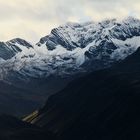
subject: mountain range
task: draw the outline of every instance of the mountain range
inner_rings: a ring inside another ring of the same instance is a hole
[[[140,20],[136,19],[132,17],[129,17],[120,21],[116,19],[106,20],[99,22],[73,23],[67,23],[56,28],[52,30],[50,34],[42,38],[35,45],[23,39],[18,38],[5,42],[0,42],[0,85],[2,90],[0,92],[0,113],[3,114],[4,113],[17,116],[22,116],[30,113],[36,109],[42,107],[45,103],[48,98],[64,88],[70,82],[80,77],[88,74],[92,72],[108,68],[115,64],[124,60],[128,56],[134,53],[139,48],[140,40]]]

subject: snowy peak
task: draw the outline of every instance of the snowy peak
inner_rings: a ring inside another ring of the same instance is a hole
[[[42,38],[41,39],[39,43],[36,44],[39,46],[46,46],[48,50],[54,50],[59,46],[61,46],[66,49],[70,51],[72,51],[75,49],[80,48],[86,50],[85,52],[85,56],[89,58],[100,59],[104,59],[107,61],[111,59],[109,58],[120,60],[118,59],[123,59],[128,55],[132,53],[139,46],[140,28],[140,20],[136,19],[132,17],[128,17],[120,21],[116,19],[106,20],[105,20],[101,22],[88,22],[80,24],[78,23],[72,23],[70,22],[64,25],[59,26],[58,28],[54,28],[51,32],[51,34],[46,36]],[[136,43],[133,42],[135,41]]]
[[[131,38],[135,36],[140,36],[140,20],[130,17],[127,18],[121,21],[119,21],[115,19],[109,20],[105,20],[101,22],[89,22],[80,24],[76,23],[68,23],[52,30],[50,35],[48,35],[40,39],[39,43],[36,44],[40,46],[43,44],[45,44],[48,49],[51,50],[55,49],[58,46],[56,45],[60,45],[62,46],[68,50],[72,50],[78,47],[83,48],[84,48],[90,43],[94,41],[99,43],[101,40],[105,40],[109,41],[113,38],[121,40],[125,40],[129,38]]]
[[[57,27],[59,28],[54,28],[51,32],[51,34],[42,38],[41,39],[39,43],[37,44],[45,44],[49,50],[51,50],[55,49],[57,45],[61,45],[62,46],[68,50],[72,50],[78,47],[81,48],[87,47],[85,46],[87,45],[89,38],[90,40],[90,35],[88,35],[88,27],[86,27],[91,25],[89,24],[85,24],[71,23],[67,23],[67,24]]]
[[[20,38],[16,38],[11,40],[5,43],[9,44],[14,45],[18,44],[24,46],[28,48],[33,48],[33,46],[28,42]]]
[[[24,47],[25,49],[28,48],[26,49],[33,48],[33,46],[31,44],[24,40],[19,38],[15,38],[17,39],[13,39],[9,41],[5,42],[0,42],[0,58],[4,59],[5,60],[10,59],[18,53],[23,51]]]

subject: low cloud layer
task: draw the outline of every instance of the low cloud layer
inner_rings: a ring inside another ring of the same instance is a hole
[[[20,37],[29,40],[33,42],[39,40],[40,37],[49,34],[50,30],[55,27],[59,26],[59,25],[69,21],[74,22],[81,22],[94,20],[97,21],[102,20],[108,18],[123,18],[127,16],[134,16],[138,18],[140,18],[140,1],[138,0],[116,0],[118,1],[110,0],[0,0],[0,39],[1,41],[5,41],[16,37]]]

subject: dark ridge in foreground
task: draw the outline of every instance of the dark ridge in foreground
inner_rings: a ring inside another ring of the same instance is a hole
[[[85,77],[78,79],[74,81],[62,91],[55,95],[51,97],[44,108],[38,114],[38,116],[32,117],[31,122],[43,128],[51,131],[57,135],[61,140],[78,140],[76,139],[85,140],[93,139],[96,140],[136,140],[140,139],[140,104],[140,49],[138,49],[136,53],[127,58],[122,62],[109,69],[104,70],[95,72]],[[28,117],[27,121],[30,119]]]

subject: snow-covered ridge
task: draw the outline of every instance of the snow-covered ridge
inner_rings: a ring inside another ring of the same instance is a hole
[[[19,38],[15,38],[15,39],[5,42],[0,42],[0,58],[4,59],[5,60],[10,59],[18,53],[24,51],[24,49],[28,48],[28,49],[33,47],[31,44],[24,40]]]
[[[39,77],[46,77],[50,75],[64,75],[76,73],[80,71],[84,71],[88,69],[93,69],[91,70],[100,69],[109,66],[114,62],[121,60],[136,51],[136,50],[140,45],[140,20],[130,17],[119,22],[117,19],[107,20],[98,23],[96,22],[91,22],[79,24],[77,23],[68,23],[52,30],[51,34],[44,37],[40,39],[40,40],[36,45],[32,45],[26,41],[21,39],[17,39],[4,43],[0,44],[0,75],[1,79],[6,77],[10,75],[10,73],[15,72],[25,76],[38,78]],[[5,59],[6,55],[10,56]]]
[[[63,46],[68,49],[71,50],[78,47],[83,48],[87,46],[88,44],[94,40],[99,41],[104,39],[117,38],[115,39],[125,40],[134,36],[139,36],[140,34],[140,21],[137,19],[130,17],[127,18],[121,21],[119,21],[115,19],[102,21],[103,22],[89,22],[80,24],[76,23],[68,23],[52,30],[51,34],[44,37],[39,40],[41,41],[37,44],[39,45],[44,44],[49,48],[47,49],[54,49],[58,44]]]

